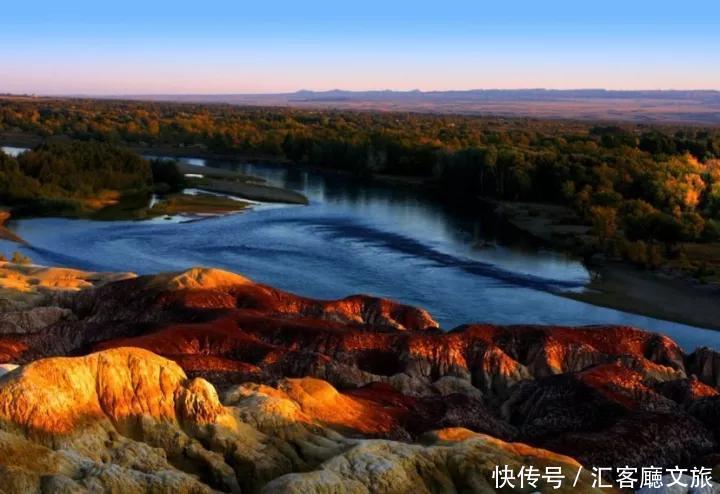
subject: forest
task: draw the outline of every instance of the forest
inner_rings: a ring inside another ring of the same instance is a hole
[[[365,177],[392,175],[419,178],[444,198],[465,201],[483,197],[501,200],[550,202],[569,206],[585,224],[592,226],[593,239],[581,247],[592,252],[602,251],[649,267],[660,265],[664,259],[680,255],[682,243],[716,243],[720,237],[720,129],[686,126],[601,123],[474,116],[239,107],[234,106],[71,99],[13,98],[0,100],[0,135],[60,136],[82,141],[98,141],[88,149],[94,159],[105,162],[90,179],[83,168],[71,168],[67,156],[48,144],[15,160],[2,156],[2,194],[21,200],[16,191],[44,195],[63,190],[70,194],[88,194],[105,187],[110,181],[120,188],[136,188],[148,183],[149,171],[129,154],[118,153],[108,161],[103,156],[110,146],[191,148],[250,159],[267,158],[343,171]],[[50,180],[44,180],[48,173],[58,175]]]
[[[173,161],[161,160],[146,160],[130,149],[105,142],[72,140],[58,140],[45,142],[34,148],[15,157],[0,152],[0,206],[12,208],[14,215],[37,215],[86,216],[97,211],[115,209],[121,202],[124,209],[141,211],[147,203],[151,192],[167,194],[180,192],[186,183]]]
[[[132,151],[106,143],[74,141],[45,143],[14,158],[0,152],[0,203],[24,214],[74,214],[86,209],[97,209],[117,201],[120,196],[150,191],[153,183],[151,167],[148,162]]]

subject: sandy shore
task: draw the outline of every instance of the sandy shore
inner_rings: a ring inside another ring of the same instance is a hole
[[[254,201],[299,204],[308,204],[308,199],[301,193],[288,189],[268,185],[264,183],[264,179],[229,170],[181,163],[177,166],[181,173],[200,176],[203,178],[188,178],[190,187],[216,193],[233,195]]]
[[[642,270],[620,263],[604,263],[588,267],[595,276],[585,291],[581,293],[563,293],[562,296],[592,304],[690,325],[720,330],[720,288],[712,285],[705,285],[688,279],[667,277],[661,274]]]
[[[190,184],[195,188],[211,192],[223,194],[227,194],[254,201],[280,203],[297,204],[308,204],[308,200],[303,194],[287,189],[249,182],[211,179],[206,179],[201,182]]]
[[[592,281],[582,293],[570,292],[560,294],[565,297],[591,304],[690,325],[720,330],[720,288],[716,285],[705,285],[688,277],[670,276],[658,271],[646,271],[626,263],[609,261],[597,261],[587,267],[593,275]],[[494,206],[499,214],[505,217],[508,222],[524,232],[542,240],[555,249],[570,251],[576,243],[589,234],[589,227],[580,224],[576,214],[567,207],[548,204],[499,201],[485,199],[484,201]]]

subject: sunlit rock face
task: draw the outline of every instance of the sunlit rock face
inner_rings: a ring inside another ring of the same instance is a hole
[[[338,432],[374,432],[393,422],[392,415],[362,399],[346,396],[324,381],[309,378],[282,381],[275,387],[248,383],[228,390],[222,404],[214,387],[204,379],[189,379],[177,364],[141,349],[120,348],[74,358],[50,358],[29,364],[0,379],[0,483],[4,492],[181,492],[186,493],[233,492],[323,492],[343,486],[364,486],[362,492],[450,492],[471,487],[474,492],[490,489],[494,465],[500,463],[520,466],[524,463],[561,465],[574,474],[580,466],[573,459],[520,444],[509,443],[464,429],[443,430],[425,435],[423,444],[352,438]],[[586,474],[580,483],[587,488],[591,482]]]
[[[48,356],[75,355],[131,347],[172,360],[174,384],[160,386],[161,390],[172,389],[172,408],[153,398],[161,424],[175,421],[177,430],[208,448],[210,444],[223,444],[219,454],[227,464],[228,436],[218,436],[217,421],[252,432],[243,436],[266,446],[262,456],[247,444],[234,444],[229,465],[243,489],[257,490],[286,473],[308,472],[272,484],[268,488],[303,489],[307,482],[326,482],[327,491],[336,490],[339,472],[317,465],[351,450],[362,440],[401,441],[413,448],[395,445],[360,453],[384,462],[399,456],[415,457],[417,444],[433,429],[467,430],[568,455],[586,466],[714,464],[720,452],[717,419],[719,356],[703,348],[688,356],[667,337],[628,327],[580,327],[465,325],[443,333],[427,312],[391,301],[360,295],[331,302],[300,297],[221,270],[196,268],[187,271],[122,280],[74,291],[54,293],[48,305],[64,312],[61,318],[36,325],[29,331],[0,335],[0,362],[27,363]],[[95,410],[75,416],[57,412],[58,417],[74,417],[64,428],[72,431],[83,418],[105,416],[109,422],[92,418],[88,431],[111,424],[116,433],[164,449],[169,436],[145,435],[147,430],[157,430],[156,422],[136,418],[134,404],[117,413],[100,399],[96,408],[91,394],[82,398],[74,410]],[[190,464],[195,466],[181,471],[201,476],[201,484],[220,490],[234,488],[224,472],[206,473],[217,457],[194,450],[192,462],[178,453],[166,454],[169,465]],[[46,448],[66,443],[94,459],[100,443],[66,434],[48,441],[41,428],[33,425],[31,441]],[[87,357],[92,372],[78,374],[76,382],[109,382],[98,357]],[[300,434],[307,442],[287,450],[257,434],[286,440]],[[143,390],[145,378],[161,383],[160,375],[145,375],[135,363],[140,377],[129,388]],[[349,492],[364,481],[361,476],[342,471]],[[443,450],[428,469],[440,468],[439,478],[447,478]],[[123,403],[130,392],[122,391],[107,403]],[[26,372],[25,367],[4,377],[12,382]],[[223,397],[223,405],[212,395],[217,388]],[[480,479],[462,478],[473,485]],[[6,429],[16,435],[21,429]]]
[[[241,381],[253,374],[261,379],[313,375],[342,386],[355,386],[384,381],[411,396],[456,391],[506,397],[511,387],[522,380],[581,370],[589,366],[624,358],[625,365],[658,379],[684,377],[684,356],[678,346],[664,337],[625,327],[563,328],[528,326],[502,327],[483,325],[468,325],[443,334],[426,311],[382,299],[358,295],[335,301],[319,301],[293,295],[220,270],[195,268],[187,272],[145,277],[114,283],[66,297],[60,304],[74,313],[78,320],[52,325],[53,337],[50,343],[43,337],[24,339],[31,348],[27,358],[123,345],[139,346],[184,362],[189,372],[202,372],[204,356],[215,380]]]
[[[25,295],[24,299],[31,299],[35,295],[50,295],[63,292],[74,292],[93,287],[97,287],[109,282],[131,278],[136,275],[129,273],[98,273],[66,268],[16,264],[2,261],[0,265],[0,295],[4,298],[18,299],[25,301],[21,295]]]
[[[11,486],[8,492],[42,492],[96,490],[103,491],[144,492],[168,489],[179,492],[211,492],[210,487],[195,476],[173,467],[173,461],[182,459],[213,476],[215,485],[232,490],[238,487],[233,473],[218,455],[205,450],[196,439],[183,431],[200,429],[218,421],[223,409],[212,386],[202,380],[188,380],[181,368],[174,363],[140,349],[116,349],[110,351],[77,358],[56,358],[33,362],[0,378],[0,457],[2,486]]]
[[[437,324],[426,311],[387,300],[369,296],[357,295],[334,301],[321,301],[298,296],[256,283],[239,275],[216,269],[206,268],[194,268],[184,272],[141,277],[73,297],[71,304],[80,312],[89,311],[93,320],[133,319],[139,321],[152,321],[162,317],[173,318],[176,312],[183,309],[192,311],[230,309],[237,309],[252,313],[283,318],[304,318],[359,327],[372,327],[399,331],[437,328]],[[108,297],[102,308],[92,306],[102,296]],[[140,307],[153,310],[149,313],[135,312],[131,310]]]

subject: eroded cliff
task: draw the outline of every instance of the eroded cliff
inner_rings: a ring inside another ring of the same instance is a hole
[[[509,443],[467,430],[439,431],[426,437],[423,444],[345,437],[338,429],[357,432],[368,427],[366,421],[383,419],[367,402],[341,394],[328,383],[314,379],[284,380],[276,388],[252,384],[229,388],[222,403],[213,385],[200,378],[189,379],[176,363],[138,348],[119,348],[74,358],[49,358],[25,365],[0,378],[0,484],[6,492],[268,492],[448,492],[459,488],[475,492],[492,491],[492,471],[496,464],[521,465],[525,463],[561,465],[572,473],[580,467],[573,459],[520,444]],[[592,483],[586,472],[580,482],[586,488]]]
[[[183,272],[105,282],[76,291],[55,290],[34,305],[14,311],[10,323],[0,320],[0,362],[28,364],[4,377],[0,396],[17,396],[17,410],[2,404],[3,430],[28,446],[48,448],[54,466],[62,463],[58,450],[68,449],[92,461],[128,469],[142,488],[156,485],[159,470],[187,489],[307,491],[314,484],[322,492],[370,492],[403,492],[402,485],[419,485],[428,492],[446,492],[452,484],[472,492],[488,488],[488,467],[494,461],[543,462],[549,449],[589,467],[704,465],[715,467],[720,450],[718,429],[720,356],[708,348],[687,355],[670,338],[624,326],[580,327],[466,325],[443,333],[427,311],[361,294],[334,301],[310,300],[220,270],[196,268]],[[139,466],[140,477],[124,449],[150,448],[143,456],[157,467]],[[73,360],[78,374],[65,374],[68,361],[40,358],[91,353]],[[61,379],[68,379],[72,393],[41,394]],[[46,400],[58,409],[21,414]],[[521,461],[517,448],[507,442],[525,442],[529,457]],[[368,478],[373,468],[387,470],[389,477]],[[85,478],[73,469],[56,474],[71,479]],[[120,441],[116,446],[99,439],[110,435]],[[27,382],[43,382],[24,393]],[[22,382],[23,376],[52,376]]]

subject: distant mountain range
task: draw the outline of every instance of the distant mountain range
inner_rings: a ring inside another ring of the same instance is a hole
[[[481,89],[477,90],[437,91],[394,91],[390,90],[360,91],[335,90],[325,91],[302,90],[290,93],[262,94],[185,94],[116,95],[107,97],[124,99],[264,106],[284,106],[308,108],[322,108],[475,114],[601,120],[624,120],[638,122],[675,122],[720,125],[720,91],[712,90],[616,90],[594,89],[560,90],[546,89]]]

